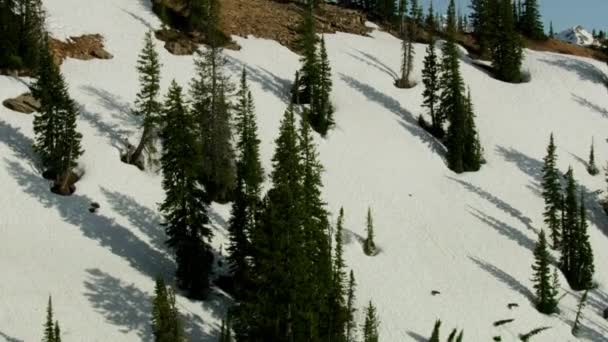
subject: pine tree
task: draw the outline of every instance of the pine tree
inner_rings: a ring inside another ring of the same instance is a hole
[[[317,49],[317,37],[315,31],[316,30],[312,7],[304,12],[302,21],[298,29],[300,36],[298,46],[302,53],[300,60],[302,65],[299,74],[298,83],[294,84],[294,96],[291,101],[297,104],[310,104],[312,100],[312,93],[316,92],[315,87],[318,83],[319,73],[319,63]]]
[[[544,29],[541,18],[539,7],[537,0],[525,0],[523,13],[521,19],[521,27],[523,34],[532,39],[540,40],[546,38],[544,33]]]
[[[432,40],[434,40],[434,36],[436,29],[437,23],[434,13],[433,1],[431,0],[429,4],[428,11],[428,13],[425,20],[425,25],[431,36]]]
[[[334,250],[332,283],[331,302],[332,311],[331,320],[331,341],[346,341],[346,331],[348,323],[348,313],[347,304],[345,301],[347,293],[346,287],[347,283],[345,268],[346,267],[343,255],[343,233],[344,211],[341,207],[336,225],[335,238],[335,246]]]
[[[410,76],[413,71],[414,55],[414,51],[412,41],[414,39],[415,31],[415,24],[413,22],[408,25],[406,24],[402,34],[402,50],[401,73],[401,78],[395,81],[395,85],[399,88],[412,88],[415,84],[410,81]]]
[[[374,229],[371,208],[368,208],[366,223],[366,238],[364,241],[364,253],[369,256],[376,254],[376,246],[374,240]]]
[[[566,277],[571,285],[575,276],[577,231],[580,226],[579,220],[580,218],[580,208],[576,197],[576,184],[571,166],[566,174],[566,189],[565,193],[562,223],[561,260],[561,267]]]
[[[495,5],[497,0],[471,0],[470,9],[471,9],[470,20],[474,36],[476,37],[480,56],[487,56],[489,53],[497,32],[496,27],[497,18],[495,13],[496,7]]]
[[[54,342],[61,342],[61,332],[60,328],[59,323],[58,321],[55,321],[54,332],[55,339]]]
[[[440,336],[440,330],[441,322],[440,320],[436,320],[431,337],[430,336],[429,342],[439,342]]]
[[[80,143],[82,136],[76,129],[76,119],[78,112],[75,102],[70,98],[66,83],[58,68],[54,63],[49,47],[47,38],[45,48],[41,52],[37,74],[39,79],[31,86],[32,95],[40,101],[40,109],[34,120],[34,130],[36,137],[34,148],[41,160],[47,175],[55,181],[52,191],[62,195],[70,195],[74,190],[73,186],[74,178],[71,170],[77,165],[78,157],[83,154]]]
[[[139,74],[140,90],[136,97],[134,115],[141,118],[142,122],[142,132],[139,143],[134,151],[128,151],[125,157],[125,161],[131,164],[135,164],[143,168],[142,154],[145,148],[150,153],[155,152],[154,143],[155,129],[157,125],[161,109],[161,103],[159,102],[160,90],[160,66],[159,57],[154,45],[151,31],[147,31],[144,40],[144,47],[141,52],[137,64],[137,70]]]
[[[219,342],[232,342],[232,335],[231,328],[230,315],[228,315],[228,317],[224,320],[222,320]]]
[[[207,200],[223,203],[231,200],[236,186],[236,169],[234,151],[232,147],[231,116],[231,108],[228,97],[233,88],[224,72],[226,61],[222,54],[222,48],[212,46],[203,52],[198,51],[195,62],[196,76],[192,81],[190,94],[193,100],[192,107],[198,129],[198,142],[200,153],[200,179],[208,196]]]
[[[399,33],[403,35],[403,32],[407,16],[408,6],[407,0],[399,0],[398,11],[399,29]]]
[[[586,211],[583,192],[581,190],[580,199],[580,210],[579,223],[580,225],[576,233],[576,240],[575,254],[576,265],[574,265],[575,275],[575,283],[572,288],[579,290],[583,289],[587,290],[593,288],[593,277],[595,269],[593,253],[589,239],[589,236],[587,232],[588,226],[586,216]]]
[[[599,170],[596,165],[595,161],[594,148],[594,144],[592,139],[592,143],[591,145],[589,158],[587,170],[589,174],[594,176],[598,174],[599,174]]]
[[[230,262],[238,298],[239,292],[247,287],[247,281],[249,270],[249,264],[248,259],[250,255],[249,237],[257,223],[257,219],[261,206],[261,184],[264,178],[259,152],[260,141],[257,135],[257,127],[255,111],[252,95],[249,89],[245,68],[243,69],[239,91],[237,95],[238,101],[235,109],[236,119],[237,149],[238,153],[237,164],[237,183],[228,230],[230,242],[228,262]]]
[[[46,321],[44,325],[44,333],[43,342],[56,342],[56,337],[55,333],[53,317],[52,300],[50,296],[49,296],[47,308],[47,316]]]
[[[580,300],[577,308],[577,312],[575,320],[573,324],[572,331],[572,335],[576,337],[578,335],[580,328],[580,323],[583,317],[583,316],[582,312],[586,304],[588,293],[589,290],[585,290]]]
[[[551,134],[549,144],[547,148],[547,154],[545,157],[542,171],[543,175],[542,180],[542,193],[545,204],[545,209],[543,214],[545,223],[550,233],[552,242],[552,246],[555,250],[559,248],[561,236],[561,224],[559,216],[561,205],[561,187],[556,164],[557,157],[553,134]]]
[[[185,337],[175,301],[175,295],[172,289],[166,286],[162,277],[158,277],[156,280],[155,289],[155,296],[152,303],[153,304],[152,313],[152,325],[155,342],[178,342],[185,341]]]
[[[511,0],[496,0],[497,25],[496,38],[492,40],[492,46],[491,50],[492,64],[495,74],[497,78],[506,82],[520,82],[522,78],[521,73],[521,65],[523,56],[522,43],[516,30],[515,23],[513,17]]]
[[[208,278],[213,257],[205,240],[209,240],[213,234],[208,225],[207,206],[205,202],[206,195],[197,182],[197,160],[191,157],[192,148],[195,144],[195,133],[193,129],[194,119],[185,106],[182,97],[182,89],[173,81],[169,90],[163,110],[163,121],[165,125],[161,133],[163,148],[161,163],[163,175],[163,187],[165,191],[165,199],[160,208],[164,218],[164,227],[169,238],[167,243],[176,252],[177,270],[176,274],[178,286],[186,291],[191,298],[204,298],[208,287]]]
[[[552,21],[550,22],[549,37],[551,38],[555,38],[555,34],[553,26]]]
[[[320,44],[318,60],[318,70],[317,84],[313,85],[312,100],[309,121],[314,130],[321,134],[323,136],[325,136],[330,128],[334,125],[333,114],[334,109],[330,99],[331,89],[332,91],[331,69],[324,39],[323,36],[320,41]]]
[[[550,256],[544,231],[542,229],[538,241],[536,244],[534,251],[535,262],[532,268],[534,272],[533,275],[534,287],[536,291],[536,308],[542,313],[551,314],[557,311],[557,302],[555,296],[555,290],[551,281],[550,262]]]
[[[465,103],[465,117],[464,128],[465,130],[463,146],[464,153],[463,158],[464,169],[468,171],[476,171],[480,169],[483,162],[482,150],[477,131],[474,120],[475,115],[472,101],[470,89],[469,89]]]
[[[351,269],[349,276],[348,286],[347,293],[346,310],[347,314],[346,333],[346,342],[356,342],[356,330],[355,315],[356,311],[355,302],[355,290],[356,284],[354,276],[354,273]]]
[[[379,337],[378,329],[380,323],[377,314],[376,309],[371,300],[366,308],[365,321],[362,327],[363,335],[363,342],[379,342]]]

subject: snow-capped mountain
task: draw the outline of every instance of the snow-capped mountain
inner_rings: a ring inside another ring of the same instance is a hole
[[[592,45],[596,42],[592,34],[588,32],[585,28],[579,25],[574,27],[569,28],[559,33],[556,37],[557,39],[573,44],[583,46],[587,46]]]

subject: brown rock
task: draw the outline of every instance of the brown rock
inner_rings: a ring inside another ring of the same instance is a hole
[[[51,39],[51,47],[57,64],[61,64],[64,59],[68,57],[82,60],[101,59],[110,59],[114,56],[104,49],[103,38],[100,34],[87,34],[85,35],[71,37],[65,42],[55,39]]]
[[[27,114],[30,114],[39,110],[40,105],[39,101],[34,98],[30,93],[26,93],[14,98],[3,101],[3,105],[7,108],[11,109],[11,110]]]
[[[186,39],[178,39],[180,40],[167,41],[165,44],[165,48],[171,53],[175,55],[190,55],[194,53],[197,49],[197,45],[191,41]]]

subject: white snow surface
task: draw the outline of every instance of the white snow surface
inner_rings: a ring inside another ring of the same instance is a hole
[[[556,38],[563,41],[573,44],[577,45],[586,46],[595,45],[596,41],[592,34],[588,32],[585,28],[579,25],[580,26],[575,26],[567,29],[557,34]]]
[[[487,164],[479,172],[456,175],[446,168],[443,147],[417,126],[416,119],[421,112],[422,84],[406,91],[392,86],[399,66],[400,41],[377,30],[368,37],[339,33],[325,36],[333,71],[336,128],[324,139],[316,139],[324,169],[324,197],[334,218],[341,205],[345,208],[347,233],[346,260],[356,273],[359,308],[372,299],[379,309],[381,341],[426,341],[437,318],[442,319],[444,339],[452,328],[464,329],[466,342],[488,341],[499,334],[503,341],[518,341],[518,334],[546,325],[552,328],[534,337],[534,341],[608,341],[608,323],[600,315],[608,303],[608,219],[597,203],[605,184],[603,176],[589,177],[584,166],[593,136],[599,166],[607,162],[608,102],[605,64],[588,59],[526,50],[524,65],[533,79],[527,84],[508,84],[496,80],[466,61],[460,66],[472,94]],[[147,0],[47,0],[49,27],[55,37],[101,32],[114,59],[86,61],[69,59],[61,66],[72,95],[82,108],[77,126],[82,133],[85,153],[80,162],[86,173],[71,198],[50,194],[48,182],[41,178],[32,150],[32,117],[0,107],[0,179],[3,191],[0,197],[0,341],[40,341],[47,298],[52,293],[56,317],[61,323],[64,341],[152,341],[149,317],[155,275],[172,279],[176,264],[166,248],[157,207],[163,199],[160,175],[120,163],[118,149],[123,138],[138,139],[137,123],[129,114],[138,86],[135,64],[146,30],[160,26]],[[569,333],[581,293],[572,292],[562,276],[560,313],[548,317],[537,312],[530,301],[534,289],[531,280],[532,249],[543,223],[543,201],[539,193],[542,161],[551,131],[556,135],[560,171],[572,166],[587,200],[598,288],[590,292],[579,339]],[[269,172],[279,123],[288,102],[288,90],[300,58],[274,41],[234,37],[243,50],[226,52],[235,82],[242,67],[247,67],[256,104],[264,168]],[[177,297],[191,341],[215,341],[229,298],[217,288],[209,300],[200,302]],[[193,74],[193,57],[171,55],[156,41],[161,57],[163,90],[173,78],[186,87]],[[364,235],[367,206],[372,207],[380,255],[365,257],[357,238]],[[214,248],[225,247],[229,205],[213,205],[210,212],[214,225]],[[26,92],[25,80],[0,76],[0,100]],[[416,45],[415,77],[419,82],[425,45]],[[97,215],[87,212],[92,200],[102,205]],[[495,329],[493,321],[514,318],[513,322]],[[519,308],[507,309],[507,303],[519,303]],[[442,292],[431,297],[431,290]]]

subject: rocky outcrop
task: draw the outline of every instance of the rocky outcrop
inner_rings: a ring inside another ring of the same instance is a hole
[[[30,114],[39,110],[40,106],[39,101],[34,98],[30,93],[25,93],[15,98],[9,99],[3,101],[3,105],[7,108],[11,109],[11,110],[27,114]]]
[[[87,35],[76,36],[68,38],[66,42],[55,39],[51,39],[51,47],[57,64],[61,64],[66,57],[83,60],[100,59],[109,59],[114,58],[112,54],[105,50],[102,36],[98,34],[85,34]]]

